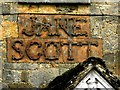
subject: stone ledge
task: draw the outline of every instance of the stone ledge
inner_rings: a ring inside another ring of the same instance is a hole
[[[0,2],[20,2],[33,3],[86,3],[97,2],[101,2],[99,3],[104,2],[108,2],[106,3],[111,2],[120,2],[120,0],[1,0]]]
[[[90,0],[1,0],[0,2],[18,2],[31,3],[90,3]]]
[[[29,88],[27,89],[32,88],[34,87],[30,84],[28,83],[13,83],[8,85],[9,87],[10,88],[14,88],[12,89],[18,88],[25,88],[23,89],[27,88],[25,89]],[[16,90],[17,90],[18,89],[16,89]]]

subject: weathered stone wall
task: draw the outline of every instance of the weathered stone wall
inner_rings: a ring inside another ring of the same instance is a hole
[[[0,81],[4,88],[5,87],[44,87],[57,76],[61,75],[63,73],[71,68],[75,67],[78,63],[61,63],[57,64],[53,62],[51,63],[10,63],[7,61],[7,57],[6,55],[7,53],[6,38],[14,37],[14,38],[18,37],[18,31],[17,18],[18,14],[24,14],[28,13],[37,14],[44,14],[42,13],[49,14],[68,14],[89,15],[90,17],[90,24],[91,34],[93,38],[99,37],[98,38],[103,38],[103,59],[105,60],[106,64],[109,68],[114,74],[115,75],[120,78],[120,66],[119,62],[120,58],[119,57],[120,53],[119,49],[119,40],[118,38],[120,33],[119,26],[119,14],[120,16],[119,6],[118,2],[104,2],[106,3],[100,2],[92,2],[88,4],[82,4],[78,3],[74,4],[47,4],[39,3],[35,4],[29,3],[15,3],[10,2],[12,3],[0,3]]]
[[[119,28],[118,29],[119,23],[119,8],[118,3],[93,3],[91,7],[91,13],[95,15],[91,17],[91,28],[92,36],[95,37],[101,37],[103,40],[103,58],[108,66],[112,72],[119,76],[120,75],[119,66],[119,58],[118,60],[119,55],[118,44]]]

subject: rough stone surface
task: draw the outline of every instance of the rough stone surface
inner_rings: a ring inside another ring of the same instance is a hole
[[[4,61],[7,61],[6,52],[7,54],[6,50],[7,52],[6,47],[6,40],[4,39],[5,40],[1,40],[1,45],[3,46],[0,47],[2,52],[2,57],[1,55],[2,59],[1,57],[2,60],[2,63],[4,63]]]
[[[10,14],[15,14],[19,12],[17,12],[18,4],[17,3],[10,3]]]
[[[103,39],[103,59],[106,60],[107,66],[111,68],[110,69],[115,73],[118,73],[116,72],[117,70],[115,69],[119,69],[115,67],[118,67],[117,63],[116,65],[117,61],[116,57],[119,57],[115,54],[117,53],[118,45],[118,34],[117,32],[118,28],[117,30],[118,26],[118,17],[116,16],[92,16],[91,19],[91,27],[92,37],[98,37]]]
[[[2,70],[0,70],[0,84],[2,81]]]
[[[0,41],[0,70],[2,70],[2,51],[3,53],[2,48],[2,42],[4,41]]]
[[[0,39],[1,40],[5,39],[3,38],[14,37],[18,37],[18,33],[17,22],[17,16],[15,15],[4,15],[3,17],[2,15],[2,20],[3,20],[0,25],[2,36]]]
[[[2,14],[2,3],[0,3],[0,14]]]
[[[3,38],[3,26],[1,24],[3,20],[2,16],[3,17],[4,16],[0,15],[0,40],[4,39]]]
[[[60,68],[59,71],[59,75],[61,75],[67,71],[71,69],[64,68]]]
[[[18,5],[17,3],[11,3],[13,2],[9,3],[1,3],[0,1],[0,8],[1,6],[0,10],[0,14],[7,15],[12,14],[16,14],[17,13],[17,9]]]
[[[103,38],[104,43],[103,46],[104,44],[103,48],[103,52],[105,53],[110,52],[114,52],[114,49],[115,51],[118,47],[118,41],[117,43],[118,39],[117,28],[118,23],[117,25],[118,21],[118,18],[116,17],[111,17],[113,16],[108,17],[104,16],[106,17],[102,16],[104,17],[98,16],[94,17],[96,16],[92,17],[91,18],[91,25],[92,37],[96,37]]]
[[[103,14],[102,15],[104,14],[111,15],[118,15],[118,9],[119,11],[118,4],[119,3],[106,3],[108,2],[101,3],[97,3],[93,2],[92,4],[91,2],[91,8],[90,6],[91,14],[99,15]]]
[[[75,67],[78,63],[73,63],[69,64],[71,63],[68,63],[64,64],[58,64],[58,68],[65,68],[70,69]]]
[[[117,62],[118,65],[118,68],[117,73],[118,71],[118,76],[120,79],[120,70],[119,72],[120,68],[120,29],[119,31],[120,27],[120,16],[118,18],[118,26],[117,30],[118,36],[118,51],[116,55],[117,55],[116,58],[118,60],[118,64]],[[119,3],[119,7],[120,9],[120,1]],[[119,14],[120,14],[120,10],[119,9]]]
[[[2,74],[3,69],[2,60],[2,42],[4,42],[0,40],[0,90],[3,86],[2,83],[3,85],[2,81],[2,77],[3,73]]]
[[[17,15],[18,14],[30,14],[28,13],[37,14],[63,14],[84,15],[90,15],[90,21],[91,37],[96,38],[102,38],[103,40],[103,59],[105,60],[106,64],[109,68],[116,76],[120,78],[120,50],[120,29],[119,31],[120,25],[120,17],[117,16],[120,14],[119,6],[118,3],[113,2],[109,3],[103,2],[105,3],[97,2],[91,2],[90,5],[82,4],[59,4],[61,5],[55,4],[44,4],[36,3],[38,4],[28,3],[24,4],[20,3],[19,4],[15,3],[0,3],[0,74],[0,84],[1,82],[3,87],[8,87],[8,83],[10,88],[11,87],[15,87],[15,88],[19,86],[24,87],[44,87],[57,76],[62,74],[66,71],[76,66],[79,63],[65,63],[67,64],[59,63],[60,64],[54,63],[8,63],[6,55],[7,54],[6,43],[6,38],[17,38],[18,36]],[[19,0],[2,0],[1,2],[7,1],[8,2],[16,2]],[[24,0],[25,3],[28,0]],[[35,0],[36,2],[40,0]],[[28,73],[23,73],[24,71]],[[6,4],[5,5],[5,6],[2,5]]]
[[[38,69],[38,64],[36,63],[4,63],[4,67],[5,69],[9,69],[12,70],[10,69],[17,70],[33,70]]]
[[[64,0],[1,0],[1,2],[19,2],[32,3],[90,3],[90,0],[68,0],[70,1],[66,0],[62,1]]]
[[[48,68],[50,69],[46,68],[42,68],[38,70],[36,70],[29,72],[29,82],[34,86],[38,87],[41,86],[39,87],[46,85],[51,81],[57,76],[59,75],[59,70],[56,68]]]
[[[10,14],[10,4],[6,3],[3,3],[2,6],[2,14]]]
[[[7,85],[10,86],[8,87],[12,89],[16,88],[19,89],[17,88],[22,89],[20,88],[25,89],[27,89],[25,88],[32,90],[33,89],[34,90],[35,86],[34,88],[30,83],[14,83]]]
[[[45,13],[50,14],[48,13],[53,14],[74,14],[72,13],[77,14],[89,14],[90,12],[89,11],[89,7],[88,6],[90,5],[78,5],[78,4],[73,6],[72,4],[68,5],[63,5],[65,4],[61,5],[56,4],[54,5],[48,5],[50,4],[46,5],[39,4],[37,5],[33,4],[29,4],[23,5],[24,4],[19,4],[18,7],[17,11],[19,12],[17,13]]]
[[[21,76],[21,81],[24,82],[28,82],[28,72],[26,71],[22,71]]]
[[[52,6],[48,5],[44,6],[45,5],[37,5],[37,6],[33,4],[33,5],[28,4],[26,5],[20,4],[18,7],[18,13],[55,13],[56,12],[55,8],[56,9],[55,5],[50,5]]]
[[[8,83],[13,83],[16,82],[14,83],[18,82],[17,83],[21,82],[21,72],[16,70],[3,70],[3,74],[4,78],[3,76],[3,82]]]

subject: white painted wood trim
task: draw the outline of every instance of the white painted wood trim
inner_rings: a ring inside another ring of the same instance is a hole
[[[106,90],[109,88],[110,90],[114,90],[112,86],[101,76],[100,75],[99,73],[94,70],[90,71],[85,77],[86,78],[82,78],[84,79],[78,84],[74,90],[78,89],[77,90],[80,88],[82,89],[83,88],[102,88],[103,89],[104,88]]]

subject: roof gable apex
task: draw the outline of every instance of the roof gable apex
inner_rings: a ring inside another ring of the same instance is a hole
[[[103,78],[103,79],[106,83],[106,89],[108,85],[108,87],[111,87],[117,90],[120,86],[120,80],[115,76],[111,74],[113,73],[109,71],[105,63],[102,59],[94,57],[91,57],[89,58],[85,61],[81,63],[79,63],[75,68],[71,68],[73,69],[67,71],[61,75],[57,77],[51,82],[49,84],[46,88],[45,90],[57,90],[59,88],[61,90],[71,90],[75,89],[76,86],[85,78],[87,74],[93,70],[95,71],[97,75],[96,77],[98,76],[102,78]],[[100,82],[100,79],[99,80]]]
[[[75,88],[74,90],[76,89],[83,88],[113,88],[101,75],[95,70],[91,70],[81,81],[80,83],[79,81],[79,83]],[[113,89],[113,90],[114,90],[115,89]]]

